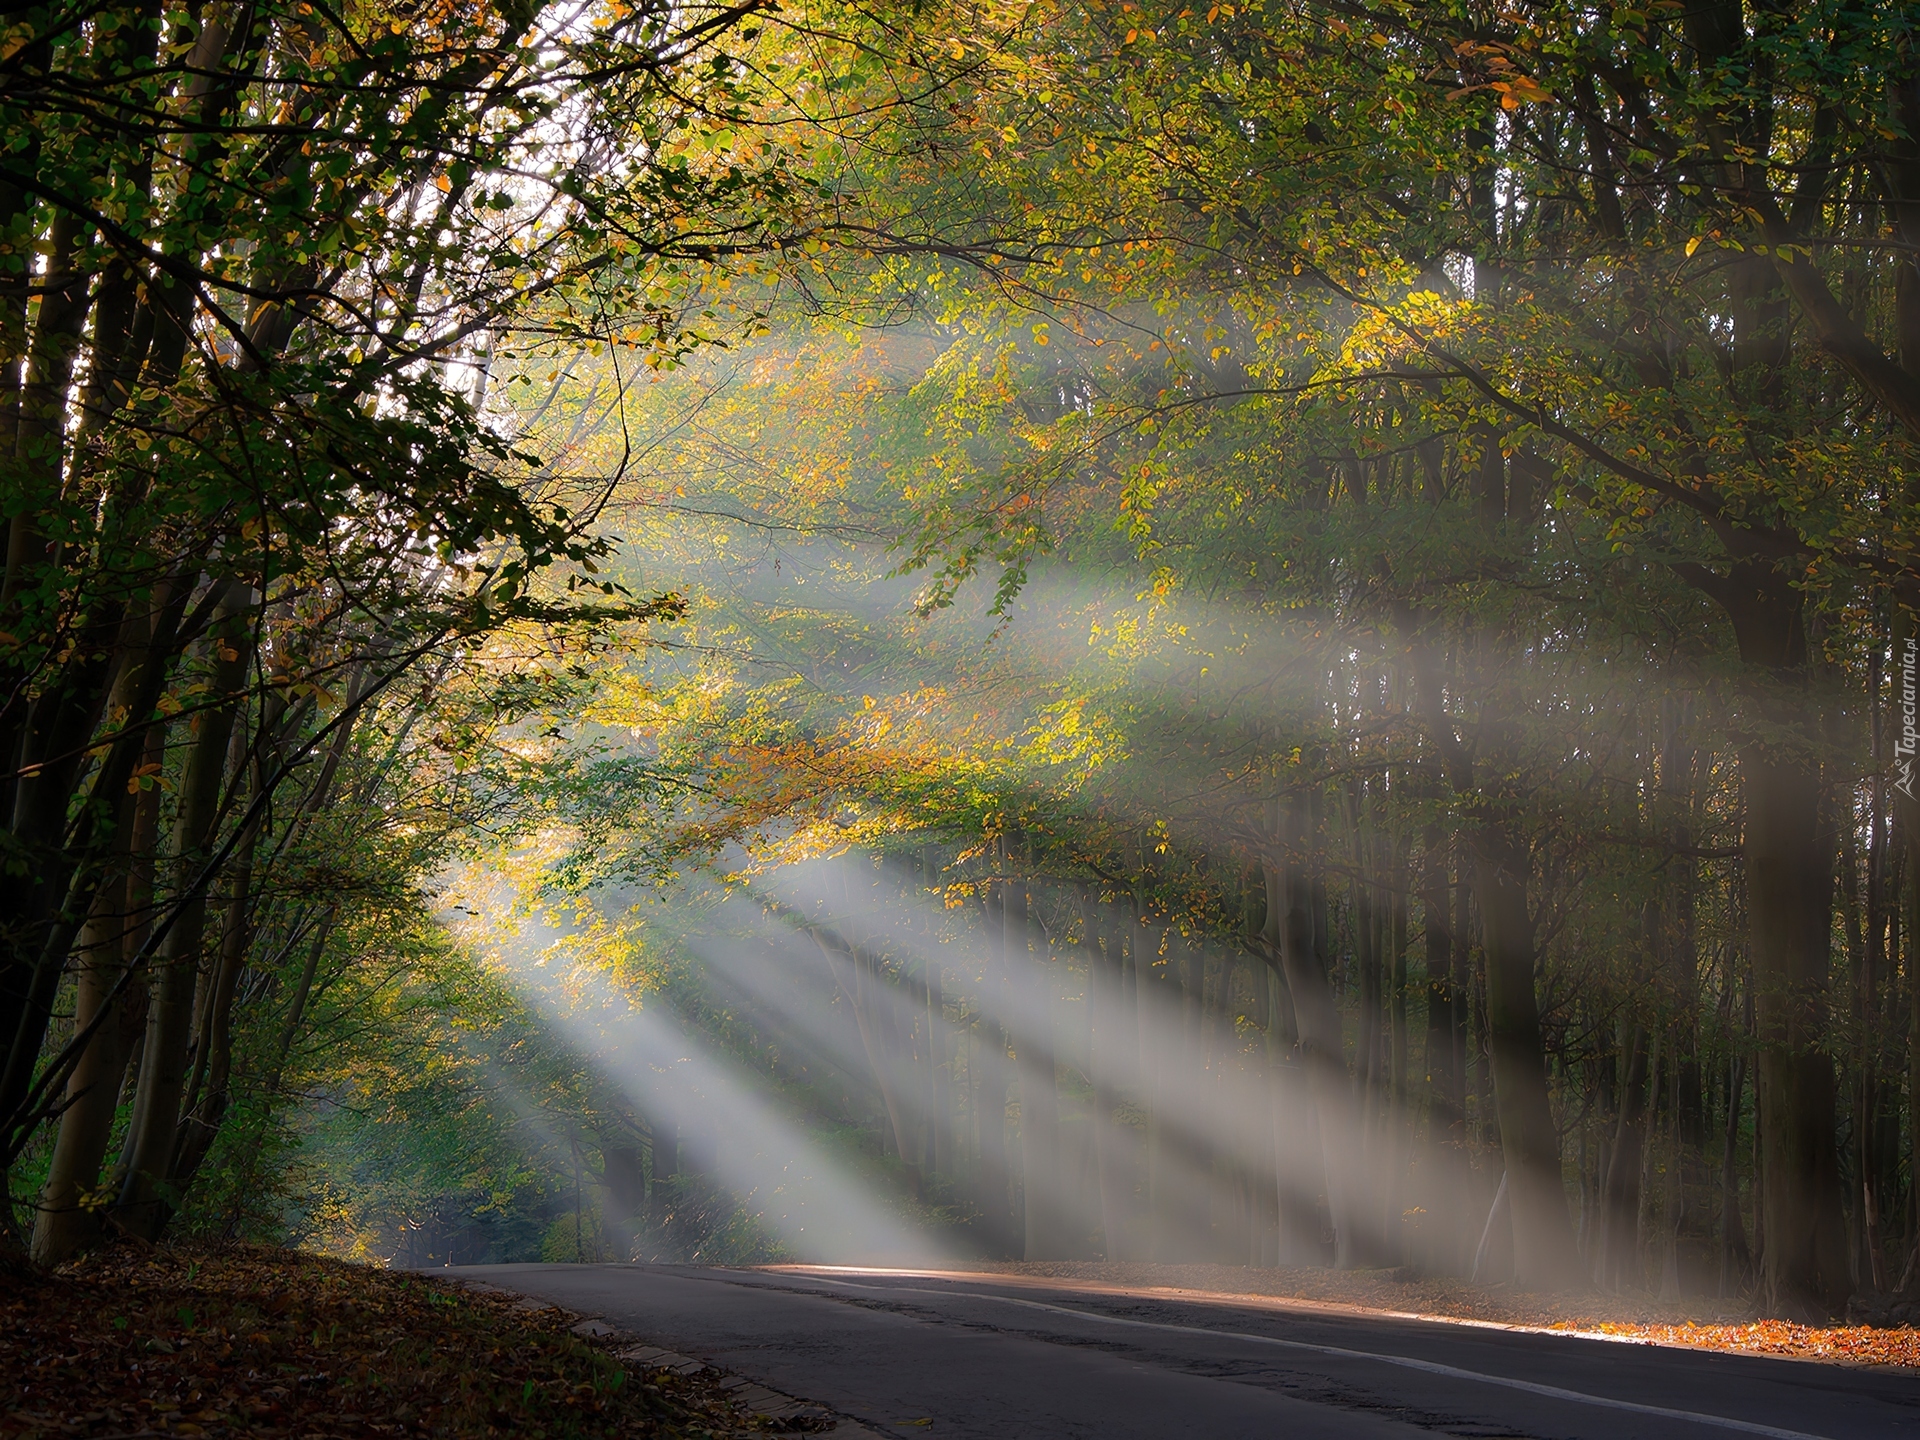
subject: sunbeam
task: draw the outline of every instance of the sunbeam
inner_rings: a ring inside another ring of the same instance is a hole
[[[792,1256],[823,1261],[880,1258],[906,1264],[934,1263],[944,1252],[887,1206],[880,1195],[819,1145],[800,1116],[782,1109],[743,1067],[716,1051],[659,996],[638,1003],[586,963],[550,963],[569,934],[559,927],[527,919],[503,933],[497,921],[490,927],[488,953],[521,996],[599,1073],[657,1125],[671,1128],[681,1150],[678,1163],[725,1186],[754,1221],[767,1227]]]

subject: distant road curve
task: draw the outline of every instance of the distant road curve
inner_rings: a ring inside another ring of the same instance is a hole
[[[988,1275],[798,1267],[761,1270],[643,1265],[504,1265],[450,1271],[604,1318],[653,1342],[830,1408],[884,1435],[962,1440],[1240,1440],[1301,1440],[1452,1436],[1534,1440],[1676,1440],[1765,1436],[1783,1440],[1920,1440],[1920,1377],[1911,1372],[1675,1349],[1390,1316],[1240,1296],[1174,1297],[1113,1287]]]

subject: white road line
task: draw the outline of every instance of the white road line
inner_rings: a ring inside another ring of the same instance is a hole
[[[882,1294],[918,1294],[948,1298],[973,1298],[1117,1326],[1236,1339],[1256,1344],[1347,1359],[1376,1362],[1452,1378],[1507,1388],[1558,1400],[1694,1423],[1709,1427],[1784,1440],[1831,1440],[1824,1436],[1704,1413],[1633,1402],[1475,1371],[1409,1357],[1342,1348],[1251,1333],[1120,1317],[1012,1297],[978,1292],[869,1285],[818,1275],[806,1277],[827,1284]]]

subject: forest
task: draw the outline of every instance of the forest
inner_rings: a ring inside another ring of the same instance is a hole
[[[50,1268],[115,1237],[259,1241],[403,1267],[512,1260],[1125,1261],[1432,1274],[1525,1290],[1737,1298],[1761,1315],[1814,1320],[1917,1294],[1920,1256],[1920,14],[1894,0],[1655,0],[1635,8],[1524,0],[557,0],[59,0],[0,15],[0,740],[0,1249]]]

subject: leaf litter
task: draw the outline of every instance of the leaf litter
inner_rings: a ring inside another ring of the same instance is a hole
[[[1545,1295],[1420,1275],[1411,1270],[1266,1269],[1223,1265],[1083,1262],[987,1262],[968,1266],[976,1272],[1078,1280],[1127,1286],[1353,1305],[1405,1314],[1603,1335],[1622,1340],[1872,1365],[1920,1368],[1920,1331],[1912,1323],[1811,1325],[1754,1317],[1750,1302],[1738,1299],[1664,1303],[1647,1296],[1585,1294]]]
[[[630,1340],[575,1336],[566,1311],[529,1309],[515,1296],[472,1291],[446,1281],[273,1248],[145,1249],[122,1243],[48,1274],[9,1275],[0,1315],[0,1435],[11,1437],[221,1437],[512,1436],[538,1440],[596,1440],[601,1437],[719,1440],[768,1435],[767,1423],[735,1406],[712,1375],[681,1375],[622,1364],[609,1350]]]

